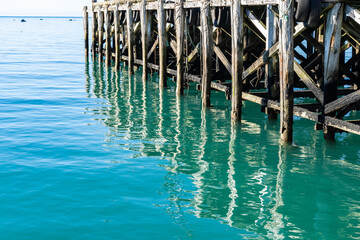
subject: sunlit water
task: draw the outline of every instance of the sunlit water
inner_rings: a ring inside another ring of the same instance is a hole
[[[287,147],[279,145],[278,121],[269,122],[258,105],[246,102],[244,107],[243,122],[240,126],[230,126],[230,102],[225,100],[223,93],[212,93],[213,108],[202,113],[200,94],[191,87],[183,97],[177,98],[174,91],[174,84],[161,92],[158,87],[156,73],[145,85],[141,79],[141,72],[130,78],[125,67],[118,72],[100,67],[98,62],[86,64],[84,60],[82,23],[81,18],[72,23],[65,18],[50,19],[28,18],[26,23],[20,23],[20,18],[0,18],[0,182],[0,239],[302,239],[360,239],[360,194],[359,190],[360,164],[360,136],[345,133],[336,136],[337,144],[326,144],[321,133],[313,130],[313,122],[296,118],[294,128],[295,146]]]

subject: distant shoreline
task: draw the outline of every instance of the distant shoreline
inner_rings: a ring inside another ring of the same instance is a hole
[[[78,18],[80,19],[84,17],[81,16],[75,16],[77,17],[71,16],[0,16],[0,18]]]

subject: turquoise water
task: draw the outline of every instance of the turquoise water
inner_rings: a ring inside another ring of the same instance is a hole
[[[360,159],[359,136],[344,133],[336,136],[337,144],[328,144],[323,140],[321,131],[313,131],[313,122],[296,118],[294,128],[294,146],[279,146],[278,121],[270,122],[256,104],[245,102],[242,125],[230,126],[230,102],[225,100],[223,93],[212,93],[213,108],[202,113],[200,95],[193,87],[186,91],[185,97],[176,98],[173,85],[162,91],[158,90],[156,74],[144,85],[141,79],[141,72],[130,78],[125,67],[118,72],[92,63],[86,64],[84,60],[82,21],[69,22],[66,18],[45,18],[43,22],[36,18],[29,18],[26,23],[20,23],[20,19],[0,18],[0,157],[0,239],[296,239],[360,239],[360,196],[359,189]]]

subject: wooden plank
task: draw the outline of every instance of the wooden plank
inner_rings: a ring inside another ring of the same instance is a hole
[[[342,22],[344,11],[344,5],[340,3],[336,3],[333,7],[328,14],[325,31],[324,46],[324,104],[327,104],[337,99],[337,81],[339,77],[340,50],[341,44],[341,40]],[[335,132],[334,129],[327,127],[329,126],[324,125],[324,139],[334,140],[335,136]]]
[[[148,58],[150,58],[152,54],[153,54],[157,47],[159,43],[159,38],[157,38],[153,44],[153,45],[150,50],[148,54]],[[167,24],[166,31],[167,32],[170,30],[171,26],[171,24]]]
[[[296,73],[299,77],[305,84],[314,94],[317,99],[318,99],[320,103],[324,103],[324,94],[322,90],[318,87],[314,81],[300,65],[300,64],[295,61],[294,62],[294,69]]]
[[[225,92],[227,95],[229,91],[229,87],[223,84],[214,82],[211,82],[211,88],[215,90]],[[190,81],[198,83],[201,83],[201,77],[195,75],[189,74],[185,74],[185,78]],[[176,70],[168,68],[166,70],[168,75],[169,74],[175,76],[177,75]],[[159,70],[159,66],[155,64],[151,63],[148,63],[148,67],[153,69],[155,70]],[[135,59],[134,62],[135,63],[139,65],[142,65],[142,60],[138,59]],[[128,61],[128,57],[126,56],[121,56],[122,60],[127,61]]]
[[[225,55],[218,46],[214,45],[214,52],[218,57],[230,74],[232,73],[232,72],[231,68],[232,70],[231,64],[228,60]]]
[[[360,90],[358,90],[348,95],[342,97],[336,100],[325,105],[324,109],[324,113],[327,114],[329,114],[342,109],[343,108],[355,103],[358,103],[360,100]]]
[[[293,100],[294,96],[293,89],[294,67],[294,1],[290,0],[285,0],[279,2],[280,22],[279,37],[280,47],[279,51],[280,75],[280,127],[281,141],[285,143],[292,143],[293,112],[294,107],[293,104]]]
[[[147,58],[148,50],[148,33],[147,35],[148,18],[147,14],[146,7],[147,0],[142,0],[140,10],[141,31],[142,51],[143,68],[142,77],[143,81],[147,80],[147,66],[148,56]]]
[[[83,9],[84,18],[83,18],[84,36],[85,55],[86,61],[88,60],[89,54],[89,31],[88,14],[88,8],[86,5]]]
[[[202,94],[202,103],[203,107],[211,107],[210,101],[211,83],[211,76],[212,50],[213,41],[212,28],[212,21],[210,15],[210,0],[203,0],[201,9],[200,13],[201,17],[201,36],[202,58],[202,80],[201,84]]]
[[[179,94],[183,94],[185,81],[184,76],[184,43],[184,37],[185,31],[184,33],[185,15],[183,5],[183,0],[176,0],[175,5],[175,19],[176,37],[177,49],[176,54],[177,60],[176,64],[177,68],[176,83],[176,93]]]
[[[345,14],[359,24],[360,24],[360,10],[356,9],[355,9],[349,5],[346,5],[345,8]]]
[[[322,121],[325,125],[333,127],[342,130],[346,132],[353,133],[359,135],[360,135],[360,125],[359,125],[339,119],[333,118],[334,117],[325,116],[325,117]],[[280,110],[280,105],[278,102],[264,98],[258,97],[252,94],[246,93],[244,91],[243,95],[243,99],[246,100],[257,103],[258,104],[265,104],[267,108],[268,107],[276,110]],[[294,106],[294,115],[303,118],[317,122],[321,119],[322,119],[318,114],[310,111],[306,109],[300,107]]]
[[[241,4],[244,5],[256,6],[257,5],[275,5],[279,4],[279,1],[277,0],[241,0]]]
[[[278,0],[241,0],[241,4],[244,5],[254,6],[269,5],[276,5],[278,4]],[[103,2],[93,3],[94,6],[108,6],[117,4],[118,3],[123,5],[119,6],[125,9],[127,9],[123,6],[127,3],[126,2],[125,0],[114,0],[112,1],[105,1]],[[231,0],[211,0],[210,3],[211,7],[231,6]],[[187,8],[199,8],[202,2],[198,1],[186,1],[184,7]],[[157,8],[157,2],[149,2],[146,9],[149,10],[156,10]],[[138,2],[142,2],[139,0],[133,0],[134,4],[134,10],[139,10],[139,6]],[[172,3],[167,3],[166,5],[166,9],[174,9],[174,4]]]
[[[253,74],[256,70],[267,62],[269,58],[273,57],[274,55],[278,53],[279,49],[279,42],[278,42],[272,46],[269,51],[265,51],[255,62],[242,73],[242,79],[245,80],[249,75]]]
[[[156,49],[158,45],[159,41],[159,38],[157,38],[154,43],[150,50],[149,51],[147,57],[149,59]]]
[[[169,43],[170,47],[174,53],[175,55],[177,52],[177,42],[173,39],[171,39]]]
[[[190,54],[188,55],[187,60],[188,63],[192,63],[193,62],[200,57],[200,43],[198,43]]]
[[[159,46],[159,86],[162,87],[166,87],[167,85],[166,77],[167,57],[167,48],[166,27],[165,15],[164,4],[164,0],[159,0],[158,5],[157,13],[158,21],[158,26]]]
[[[241,121],[242,95],[243,58],[244,44],[244,8],[241,4],[241,0],[232,0],[231,14],[232,24],[231,23],[232,39],[232,63],[231,67],[232,83],[232,93],[231,97],[232,107],[231,117],[233,121]]]
[[[253,14],[253,12],[248,9],[245,9],[245,12],[247,17],[254,25],[259,31],[262,35],[262,36],[266,38],[267,36],[267,32],[266,28],[262,22]]]
[[[296,90],[298,91],[294,91],[294,97],[302,97],[311,98],[315,97],[312,91],[308,90]],[[338,89],[339,96],[340,95],[346,95],[354,92],[354,89],[350,88],[346,89]],[[261,97],[265,97],[267,96],[267,92],[265,91],[258,91],[254,92],[252,92],[250,93]]]

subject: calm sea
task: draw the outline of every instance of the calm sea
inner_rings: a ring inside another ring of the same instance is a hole
[[[294,145],[289,147],[279,145],[279,121],[269,122],[258,105],[245,102],[242,126],[230,126],[230,103],[223,94],[214,92],[212,96],[213,108],[202,113],[200,94],[191,87],[184,97],[176,98],[173,83],[163,91],[159,91],[156,74],[143,85],[140,71],[130,78],[125,67],[118,72],[84,60],[82,19],[71,21],[67,18],[28,18],[26,23],[21,23],[19,18],[0,18],[0,239],[251,239],[360,239],[360,136],[344,133],[336,136],[336,144],[326,144],[320,131],[313,131],[313,122],[296,118],[294,126]]]

